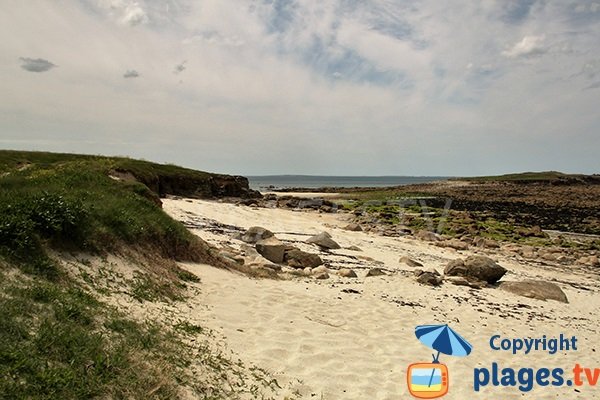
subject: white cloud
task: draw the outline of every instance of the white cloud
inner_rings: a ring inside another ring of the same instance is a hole
[[[149,22],[148,21],[148,17],[145,12],[137,2],[133,2],[133,3],[126,5],[122,13],[121,21],[126,24],[133,26]]]
[[[545,43],[545,35],[539,36],[524,36],[520,41],[510,48],[504,51],[502,54],[507,57],[512,58],[525,57],[538,56],[543,54],[547,52],[548,48]]]
[[[425,0],[404,5],[394,0],[344,1],[340,0],[270,1],[236,0],[87,0],[83,3],[20,2],[0,10],[0,35],[4,38],[0,55],[0,99],[0,127],[6,140],[46,149],[52,136],[55,150],[132,155],[217,171],[248,174],[271,173],[360,174],[481,174],[523,169],[593,170],[598,164],[590,149],[598,147],[600,89],[597,91],[600,24],[589,15],[580,15],[559,2],[538,4],[507,22],[502,2],[457,3],[451,7],[440,1]],[[60,67],[41,77],[37,74],[22,73],[19,56],[47,56]],[[123,79],[124,70],[143,65],[143,79]],[[531,62],[513,62],[545,52],[550,55]]]
[[[106,10],[113,19],[117,22],[124,25],[134,26],[147,23],[149,22],[149,17],[144,8],[143,4],[137,1],[129,0],[98,0],[97,5],[102,9]]]

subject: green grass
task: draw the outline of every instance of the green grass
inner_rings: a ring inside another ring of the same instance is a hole
[[[180,350],[179,345],[158,329],[129,320],[103,305],[72,282],[65,281],[61,284],[37,278],[31,281],[20,281],[0,286],[0,397],[14,399],[72,399],[102,397],[123,398],[154,398],[169,399],[177,396],[177,373],[175,368],[157,373],[150,364],[162,365]]]
[[[109,177],[110,171],[120,164],[138,166],[140,170],[150,174],[152,164],[144,161],[87,156],[66,156],[48,153],[25,153],[19,156],[13,152],[0,151],[0,165],[5,169],[12,167],[9,172],[0,177],[0,253],[24,266],[28,272],[49,275],[55,274],[51,265],[46,261],[44,249],[48,246],[55,249],[98,252],[115,251],[121,246],[134,245],[151,249],[153,253],[171,259],[200,261],[207,249],[199,245],[199,240],[177,222],[164,213],[156,203],[157,196],[143,183],[117,181]],[[155,166],[159,170],[175,171],[180,167],[168,166]],[[17,168],[26,159],[32,162],[28,168]]]

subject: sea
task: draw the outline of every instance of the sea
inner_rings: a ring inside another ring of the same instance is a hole
[[[307,188],[340,187],[388,187],[424,183],[448,179],[451,177],[433,176],[322,176],[300,175],[271,175],[267,176],[248,176],[250,187],[255,190],[263,191],[270,190],[296,188]]]

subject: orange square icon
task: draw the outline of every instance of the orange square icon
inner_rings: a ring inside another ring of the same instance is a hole
[[[417,398],[426,399],[431,399],[441,397],[448,393],[449,383],[448,369],[446,365],[439,363],[416,363],[409,365],[407,373],[407,381],[409,390],[411,395]]]

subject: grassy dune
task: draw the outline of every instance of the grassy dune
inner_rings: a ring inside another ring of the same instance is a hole
[[[56,254],[89,254],[101,257],[111,254],[126,254],[131,260],[154,265],[130,290],[135,299],[141,301],[176,301],[182,299],[186,283],[196,277],[178,267],[174,260],[193,261],[225,266],[209,246],[164,213],[160,206],[159,194],[144,183],[166,178],[180,185],[167,187],[174,192],[179,186],[192,191],[194,186],[210,185],[213,175],[173,166],[128,159],[66,154],[0,151],[0,397],[13,399],[96,398],[177,398],[180,385],[187,383],[185,369],[191,361],[185,337],[202,329],[167,329],[152,321],[135,321],[117,309],[99,301],[88,288],[68,275],[56,258]],[[205,349],[204,358],[211,361],[207,367],[214,379],[194,388],[199,398],[235,398],[234,394],[218,388],[227,382],[220,377],[225,360]]]

